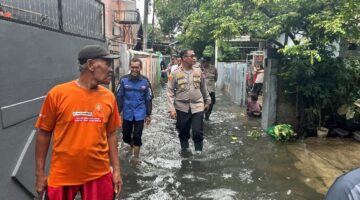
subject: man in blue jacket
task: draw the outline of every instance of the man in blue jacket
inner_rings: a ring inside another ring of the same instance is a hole
[[[130,74],[125,75],[120,78],[119,85],[116,93],[118,106],[120,114],[122,111],[123,123],[122,127],[123,137],[123,141],[131,146],[131,150],[133,155],[132,162],[135,165],[139,163],[140,146],[142,145],[142,140],[141,140],[144,123],[149,124],[151,123],[152,101],[153,95],[151,85],[147,77],[140,74],[142,68],[142,64],[141,60],[137,58],[133,58],[130,63]]]

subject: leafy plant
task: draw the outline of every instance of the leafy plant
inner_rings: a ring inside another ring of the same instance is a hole
[[[208,57],[214,57],[215,53],[214,51],[214,47],[211,45],[207,45],[204,50],[203,52],[203,56]]]
[[[344,115],[346,118],[346,120],[353,120],[357,121],[360,117],[360,99],[358,99],[352,104],[343,104],[337,111],[338,114],[340,115]]]
[[[248,131],[248,135],[247,136],[252,138],[256,140],[257,139],[262,136],[262,132],[261,132],[258,130],[250,130],[252,131]]]
[[[338,88],[339,82],[337,79],[340,72],[341,62],[337,59],[327,57],[321,61],[316,58],[312,64],[304,55],[292,55],[284,58],[283,60],[281,72],[279,75],[286,84],[284,84],[285,88],[288,93],[296,93],[297,101],[302,103],[307,118],[312,118],[312,124],[317,124],[317,128],[325,125],[326,117],[324,117],[330,114],[323,111],[330,111],[333,109],[327,109],[333,105],[332,102],[336,101],[336,88]]]
[[[287,124],[280,124],[275,126],[274,126],[267,129],[267,131],[268,135],[269,135],[276,140],[279,141],[285,142],[288,141],[296,136],[296,134],[292,129],[291,125]]]
[[[242,57],[246,57],[246,55],[241,55],[241,50],[238,48],[236,48],[232,47],[230,43],[226,42],[222,42],[220,46],[221,52],[222,52],[220,56],[219,57],[219,61],[237,60],[238,60]]]

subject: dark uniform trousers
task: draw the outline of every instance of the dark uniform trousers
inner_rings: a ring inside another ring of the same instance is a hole
[[[132,144],[136,146],[141,146],[142,144],[142,140],[141,140],[143,128],[144,126],[144,120],[137,121],[133,120],[134,121],[123,120],[122,130],[123,134],[123,141],[128,144]]]
[[[215,92],[210,92],[209,94],[211,98],[211,104],[210,104],[208,109],[206,113],[205,112],[205,116],[208,116],[206,117],[210,116],[211,112],[212,112],[213,106],[214,105],[216,101]]]
[[[177,110],[176,109],[177,117],[177,128],[179,133],[179,137],[181,146],[182,149],[186,149],[190,147],[188,141],[190,137],[190,127],[192,130],[192,138],[194,142],[195,150],[196,151],[202,151],[203,147],[203,125],[204,111],[192,114],[190,110],[190,108],[188,113]]]
[[[262,89],[263,83],[255,83],[253,87],[253,88],[252,92],[256,94],[258,97]]]

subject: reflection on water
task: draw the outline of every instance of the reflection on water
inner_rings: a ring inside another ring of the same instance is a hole
[[[300,175],[293,167],[294,157],[288,150],[288,145],[274,142],[265,136],[257,140],[247,137],[247,131],[260,127],[259,119],[249,119],[244,114],[244,109],[231,103],[230,99],[217,91],[217,101],[210,122],[206,122],[204,128],[205,138],[203,155],[194,155],[193,145],[191,140],[191,152],[184,156],[180,155],[180,147],[175,126],[175,121],[170,119],[167,112],[165,90],[159,86],[153,104],[152,124],[144,128],[143,139],[143,145],[141,149],[141,155],[142,163],[136,167],[132,167],[129,162],[128,147],[121,142],[120,147],[120,153],[123,179],[124,183],[121,199],[152,199],[156,200],[177,199],[219,199],[223,200],[242,199],[260,200],[271,199],[322,199],[322,195],[317,193],[304,183],[305,178]]]

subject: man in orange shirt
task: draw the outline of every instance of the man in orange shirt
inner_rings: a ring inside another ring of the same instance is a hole
[[[118,153],[118,146],[116,130],[120,127],[121,122],[115,97],[110,91],[100,84],[109,84],[113,73],[111,66],[111,61],[119,56],[109,54],[106,49],[98,45],[90,45],[83,48],[78,55],[80,75],[78,79],[56,86],[49,91],[41,109],[40,114],[35,126],[38,130],[36,138],[36,190],[41,197],[46,193],[50,200],[73,200],[79,191],[83,200],[111,200],[120,193],[122,186]],[[45,176],[45,162],[51,139],[52,139],[52,152],[50,165],[49,176]]]

